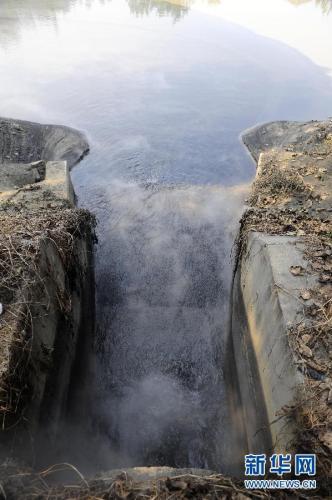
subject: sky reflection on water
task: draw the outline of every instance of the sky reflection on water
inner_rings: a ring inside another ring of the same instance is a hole
[[[169,2],[122,0],[31,1],[2,2],[0,22],[6,29],[1,29],[0,69],[2,76],[0,95],[3,115],[48,122],[66,123],[85,130],[90,138],[93,153],[74,172],[74,181],[82,187],[104,181],[105,176],[122,177],[140,182],[149,181],[172,183],[215,183],[232,184],[249,180],[253,174],[253,167],[237,138],[242,130],[259,122],[278,119],[300,119],[322,118],[332,113],[332,81],[325,71],[297,51],[268,38],[263,37],[217,16],[221,12],[234,18],[242,11],[234,9],[242,0],[232,1],[233,7],[225,0],[212,6],[205,2],[194,2],[181,21],[174,23],[174,16],[185,9]],[[216,15],[210,16],[195,10],[203,4]],[[270,7],[280,5],[296,9],[284,0],[275,0]],[[252,11],[256,13],[260,0],[251,0]],[[150,15],[137,16],[140,11]],[[269,20],[265,10],[265,24]]]

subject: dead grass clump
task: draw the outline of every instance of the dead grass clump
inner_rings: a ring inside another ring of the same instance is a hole
[[[95,223],[93,217],[87,211],[75,209],[58,209],[20,210],[12,205],[0,209],[0,299],[2,312],[0,318],[0,419],[1,431],[10,428],[23,418],[23,412],[24,400],[28,398],[29,388],[28,368],[33,341],[33,321],[36,308],[36,294],[48,296],[45,287],[45,276],[40,275],[39,260],[42,243],[50,240],[56,247],[65,269],[69,269],[73,262],[73,248],[75,239],[81,237],[91,231]]]
[[[48,483],[50,473],[71,468],[70,464],[60,464],[39,474],[22,474],[13,475],[3,483],[3,490],[13,492],[16,500],[46,499],[51,500],[77,499],[84,500],[130,500],[138,499],[155,500],[173,500],[196,499],[200,500],[231,499],[261,499],[278,498],[282,499],[293,498],[302,498],[297,494],[289,490],[285,491],[273,491],[269,492],[244,489],[243,483],[237,480],[233,480],[220,474],[204,476],[189,474],[180,475],[175,477],[163,477],[155,480],[137,481],[133,480],[126,472],[113,479],[99,479],[88,482],[83,478],[80,484],[72,486],[49,487]]]
[[[331,388],[328,382],[319,382],[308,378],[305,384],[299,388],[299,393],[298,400],[294,406],[293,415],[298,431],[298,435],[296,440],[297,448],[300,453],[315,453],[317,457],[317,479],[322,497],[327,498],[331,493],[332,462],[331,458],[332,454],[332,409],[331,404],[327,404]]]
[[[302,193],[308,189],[304,182],[303,178],[297,171],[293,171],[289,169],[283,168],[278,165],[272,165],[268,164],[263,167],[254,183],[250,200],[251,204],[255,204],[259,202],[259,199],[271,197],[283,197],[295,193]]]

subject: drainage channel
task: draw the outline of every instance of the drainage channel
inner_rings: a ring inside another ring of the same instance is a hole
[[[96,254],[97,324],[93,364],[95,381],[92,416],[94,460],[98,467],[107,470],[120,467],[149,466],[195,467],[234,472],[244,448],[239,435],[237,420],[229,404],[229,382],[225,379],[235,377],[232,354],[227,337],[232,266],[231,255],[245,191],[241,188],[225,188],[218,186],[179,186],[141,185],[114,181],[102,194],[99,209],[98,245]],[[225,369],[226,360],[231,369],[231,373]]]

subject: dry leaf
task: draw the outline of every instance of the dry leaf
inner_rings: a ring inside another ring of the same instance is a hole
[[[303,344],[299,346],[299,349],[300,353],[307,357],[312,357],[312,351],[307,345]]]
[[[314,257],[323,258],[329,257],[331,254],[331,250],[327,249],[327,250],[318,251],[313,254]]]
[[[308,342],[312,339],[311,335],[307,334],[304,334],[301,339],[304,343],[304,344],[308,344]]]
[[[323,283],[327,283],[332,281],[332,278],[330,273],[322,273],[319,277],[319,282]]]
[[[318,262],[315,262],[311,263],[312,268],[317,271],[322,270],[323,268],[323,264]]]

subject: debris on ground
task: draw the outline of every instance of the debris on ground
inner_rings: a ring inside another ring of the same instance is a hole
[[[61,464],[38,474],[28,472],[21,474],[6,475],[6,480],[0,486],[0,499],[2,490],[8,500],[72,500],[76,499],[83,500],[179,500],[192,499],[203,500],[226,500],[231,499],[240,500],[277,498],[282,499],[304,499],[308,497],[291,490],[277,491],[248,490],[244,488],[243,482],[226,477],[220,474],[202,475],[185,473],[183,474],[138,480],[131,477],[130,473],[124,472],[115,477],[107,478],[107,475],[102,478],[89,481],[82,477],[80,483],[69,486],[50,486],[49,477],[53,472],[71,468],[70,464]],[[80,472],[75,469],[76,473],[81,476]]]

